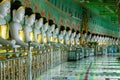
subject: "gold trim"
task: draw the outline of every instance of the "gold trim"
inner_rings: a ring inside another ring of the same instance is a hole
[[[22,6],[20,7],[16,10],[17,12],[22,9],[26,9],[24,8],[26,7]]]
[[[4,39],[8,39],[9,37],[9,29],[8,25],[0,25],[0,29],[1,33],[0,31],[0,37]]]
[[[34,41],[34,32],[32,30],[30,33],[29,31],[29,36],[31,41]]]
[[[53,36],[50,36],[50,42],[54,41],[53,40]]]

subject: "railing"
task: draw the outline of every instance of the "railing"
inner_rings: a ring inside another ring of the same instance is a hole
[[[45,45],[47,46],[43,46],[37,49],[31,48],[31,46],[29,46],[28,53],[26,56],[12,57],[7,59],[7,58],[3,60],[0,60],[0,80],[34,80],[46,71],[66,61],[67,61],[67,50],[63,48],[65,47],[63,46],[59,46],[57,47],[53,45]]]

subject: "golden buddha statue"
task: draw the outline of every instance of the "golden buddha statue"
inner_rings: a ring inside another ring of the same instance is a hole
[[[35,19],[36,17],[35,21],[34,34],[34,38],[35,42],[40,43],[41,45],[42,41],[42,36],[41,29],[43,25],[43,19],[41,15],[39,14],[41,13],[35,13]]]
[[[55,28],[53,34],[53,42],[58,43],[58,35],[59,31],[57,25],[58,24],[55,24]]]
[[[64,26],[60,26],[59,37],[58,35],[59,43],[64,44],[64,37],[66,33],[65,27]]]
[[[25,48],[27,48],[28,44],[23,41],[25,41],[24,34],[23,25],[22,27],[21,21],[23,20],[25,12],[25,9],[22,5],[20,1],[17,1],[13,2],[11,10],[12,14],[12,21],[10,23],[10,27],[11,37],[15,40],[17,44]]]

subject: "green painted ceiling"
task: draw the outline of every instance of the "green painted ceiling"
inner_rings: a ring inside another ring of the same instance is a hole
[[[72,0],[75,2],[81,5],[86,8],[95,13],[101,17],[105,18],[107,20],[116,25],[118,25],[118,21],[117,6],[117,0]]]

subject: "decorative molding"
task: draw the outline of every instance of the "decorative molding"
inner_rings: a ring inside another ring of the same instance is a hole
[[[66,21],[66,26],[70,26],[70,20],[68,18]]]
[[[38,3],[35,2],[34,5],[34,12],[38,12]]]
[[[56,23],[56,17],[54,15],[53,20],[53,22]]]
[[[50,12],[49,10],[47,16],[48,20],[49,20],[51,16]]]
[[[72,23],[71,27],[74,28],[75,28],[75,22],[72,22]]]
[[[23,6],[27,7],[31,7],[31,1],[29,0],[23,0],[22,2]]]
[[[42,16],[46,17],[45,16],[45,11],[42,7],[40,10],[41,17]]]
[[[63,25],[64,21],[63,18],[60,18],[59,23],[61,25]]]

